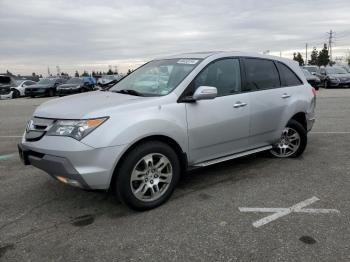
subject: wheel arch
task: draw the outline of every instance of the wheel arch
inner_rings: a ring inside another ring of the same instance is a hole
[[[110,181],[109,187],[109,191],[114,192],[115,188],[115,182],[118,176],[118,171],[123,161],[128,153],[140,144],[151,141],[159,141],[164,143],[171,147],[175,152],[178,155],[181,167],[181,173],[187,169],[188,164],[188,160],[186,152],[184,152],[179,144],[172,138],[168,136],[164,135],[149,135],[151,136],[144,137],[136,141],[131,145],[127,148],[118,161],[113,171],[112,177]]]
[[[304,112],[299,112],[295,114],[290,118],[298,122],[303,126],[305,130],[307,130],[307,126],[306,113]]]

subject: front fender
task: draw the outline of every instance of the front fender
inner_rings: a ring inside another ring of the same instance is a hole
[[[82,140],[82,142],[95,148],[122,145],[128,145],[127,147],[144,138],[150,136],[159,135],[166,136],[176,141],[184,152],[188,152],[187,124],[185,106],[181,103],[175,103],[167,105],[159,106],[154,106],[150,108],[139,109],[129,112],[121,112],[114,116],[113,115],[103,124]]]

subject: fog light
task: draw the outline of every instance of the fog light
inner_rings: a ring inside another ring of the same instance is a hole
[[[67,184],[67,179],[64,177],[60,176],[56,176],[57,179],[62,182]]]
[[[80,183],[78,181],[71,179],[60,176],[56,176],[57,179],[62,182],[66,184],[68,184],[75,187],[82,187]]]

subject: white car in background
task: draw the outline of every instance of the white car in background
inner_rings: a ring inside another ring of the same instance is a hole
[[[23,96],[25,96],[25,88],[32,85],[33,85],[37,83],[31,80],[25,80],[21,79],[23,80],[16,80],[16,86],[12,88],[12,98],[17,98]]]

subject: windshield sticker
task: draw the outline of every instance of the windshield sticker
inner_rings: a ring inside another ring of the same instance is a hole
[[[199,60],[187,59],[181,59],[176,63],[181,64],[188,64],[192,65],[196,64]]]

